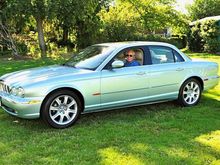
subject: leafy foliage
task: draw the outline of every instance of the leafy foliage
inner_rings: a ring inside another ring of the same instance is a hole
[[[125,3],[122,5],[118,4],[118,5],[110,7],[108,11],[104,9],[100,12],[100,16],[102,23],[102,28],[103,36],[104,36],[102,40],[105,41],[119,41],[134,40],[134,36],[136,32],[140,29],[141,23],[140,14],[136,13],[133,5],[129,3]]]
[[[192,27],[188,37],[189,47],[190,50],[200,52],[200,51],[211,52],[220,52],[220,38],[219,40],[220,32],[220,26],[218,25],[218,21],[212,20],[205,20],[207,21],[199,22],[198,22],[193,26]]]
[[[200,29],[201,25],[200,23],[196,23],[191,29],[191,30],[188,35],[188,46],[191,51],[200,52],[203,50],[203,46],[202,39],[200,33]]]
[[[188,18],[184,15],[179,13],[174,8],[175,0],[120,0],[84,0],[80,1],[72,0],[21,0],[4,0],[2,4],[2,19],[10,28],[10,30],[17,40],[16,42],[19,43],[23,40],[23,46],[19,44],[19,50],[23,50],[27,51],[27,54],[35,54],[36,56],[41,52],[41,57],[52,54],[56,51],[61,52],[82,49],[89,45],[96,43],[114,41],[143,40],[148,40],[161,41],[173,43],[179,47],[184,47],[184,39],[188,30]],[[166,38],[168,37],[163,35],[168,28],[172,28],[175,38]],[[24,49],[26,44],[26,49]]]
[[[190,6],[188,6],[188,10],[190,15],[193,21],[194,20],[200,19],[210,16],[215,16],[220,15],[220,0],[194,0],[194,3]]]
[[[204,46],[204,51],[209,52],[220,52],[220,39],[218,38],[220,35],[220,25],[217,24],[219,23],[213,20],[208,20],[204,22],[201,27],[201,37],[203,38]]]

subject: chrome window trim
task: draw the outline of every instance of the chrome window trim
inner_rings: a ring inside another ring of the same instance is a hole
[[[103,62],[99,67],[97,67],[95,71],[102,71],[112,58],[118,53],[124,49],[126,49],[132,47],[142,47],[155,46],[159,46],[168,48],[175,51],[182,57],[184,61],[178,63],[183,63],[191,61],[191,59],[186,55],[179,50],[175,46],[165,43],[156,43],[152,42],[146,43],[148,42],[144,43],[146,42],[141,42],[139,43],[132,43],[134,44],[129,43],[124,45],[120,45],[112,52],[111,53]]]

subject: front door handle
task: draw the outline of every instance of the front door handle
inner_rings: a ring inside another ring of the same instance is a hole
[[[145,72],[139,72],[135,74],[139,75],[145,75],[147,73]]]
[[[183,68],[177,68],[176,71],[183,71],[185,69]]]

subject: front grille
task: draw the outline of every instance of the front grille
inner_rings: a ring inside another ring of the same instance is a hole
[[[2,82],[4,81],[0,81],[0,91],[3,91],[7,93],[10,93],[10,87],[7,85]]]
[[[0,80],[0,92],[3,91],[3,84]]]

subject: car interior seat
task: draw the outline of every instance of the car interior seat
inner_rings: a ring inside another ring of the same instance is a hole
[[[135,58],[142,66],[143,64],[143,51],[140,49],[134,50],[135,52]]]

